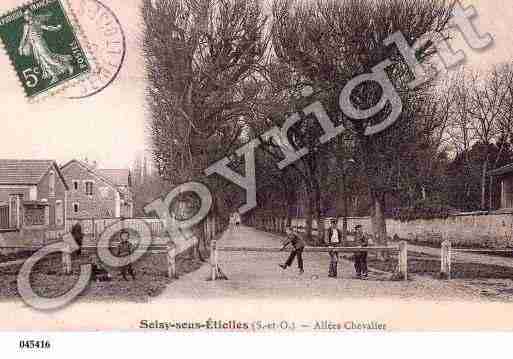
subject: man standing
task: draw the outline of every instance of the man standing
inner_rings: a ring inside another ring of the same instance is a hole
[[[297,261],[299,270],[299,274],[303,274],[304,272],[302,255],[303,249],[304,251],[305,244],[304,240],[299,236],[293,232],[290,226],[287,226],[286,231],[287,239],[280,250],[284,250],[290,243],[293,247],[293,249],[290,254],[285,264],[280,264],[281,269],[285,269],[293,263],[295,257],[297,256]]]
[[[341,241],[342,236],[340,231],[337,227],[337,220],[332,220],[331,225],[328,231],[328,236],[327,238],[328,246],[332,247],[339,246]],[[334,251],[330,251],[329,254],[330,256],[329,277],[336,278],[337,276],[338,256],[338,252]]]
[[[73,238],[79,247],[77,254],[80,256],[83,242],[83,237],[82,228],[80,222],[76,221],[78,222],[74,224],[71,230],[71,234]]]
[[[355,269],[357,277],[361,279],[363,278],[367,278],[368,274],[367,261],[367,252],[362,251],[355,253]],[[355,239],[357,246],[362,247],[368,247],[368,241],[363,232],[361,224],[355,227]]]

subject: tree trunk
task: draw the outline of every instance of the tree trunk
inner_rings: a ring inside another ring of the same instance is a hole
[[[487,209],[486,196],[486,178],[488,170],[488,168],[489,156],[487,155],[485,160],[483,164],[482,174],[481,185],[481,207],[482,211]]]
[[[358,142],[360,149],[362,166],[367,175],[368,187],[368,191],[370,195],[372,204],[371,211],[371,220],[373,235],[374,235],[375,245],[387,245],[387,238],[385,216],[385,192],[376,188],[373,184],[373,173],[369,171],[369,165],[371,157],[371,147],[367,144],[368,139],[364,134],[364,129],[360,128],[357,132]],[[378,251],[377,255],[378,259],[384,260],[386,258],[384,253]]]
[[[385,216],[384,212],[385,210],[385,193],[372,191],[371,193],[372,203],[372,207],[371,220],[374,238],[375,240],[375,245],[383,246],[387,246],[387,236]],[[377,254],[379,259],[384,260],[385,258],[385,254],[381,252]]]
[[[346,243],[347,239],[348,223],[347,216],[348,218],[348,199],[346,183],[346,177],[345,170],[342,176],[342,184],[343,206],[343,215],[342,236],[342,243]]]
[[[312,227],[314,208],[312,198],[312,192],[311,187],[312,186],[308,185],[306,187],[307,191],[306,196],[307,201],[306,212],[306,230],[305,235],[308,240],[311,240],[312,236]]]
[[[315,211],[315,213],[314,213],[317,223],[318,243],[321,244],[324,242],[324,222],[322,221],[321,200],[321,191],[318,183],[317,182],[313,185],[314,189],[313,198],[314,205],[313,207]]]

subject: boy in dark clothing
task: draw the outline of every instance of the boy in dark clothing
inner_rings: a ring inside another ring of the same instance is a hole
[[[367,278],[368,274],[367,261],[367,252],[355,252],[355,269],[357,277],[362,278]],[[355,227],[355,240],[357,245],[361,247],[368,247],[368,241],[363,232],[361,224]]]
[[[97,258],[93,261],[92,266],[92,271],[91,280],[99,282],[104,282],[111,281],[111,276],[109,272],[101,265],[100,261]]]
[[[83,242],[83,237],[82,228],[80,222],[78,222],[73,225],[71,230],[71,234],[73,238],[79,247],[77,254],[79,256],[81,255],[81,251]]]
[[[328,246],[332,247],[339,246],[341,242],[342,236],[341,231],[337,227],[337,221],[333,220],[327,234],[327,240]],[[330,256],[329,277],[336,278],[337,276],[338,257],[338,252],[330,251],[329,254]]]
[[[125,230],[120,232],[120,237],[121,241],[118,250],[118,254],[117,252],[118,257],[125,257],[131,255],[133,251],[133,246],[129,240],[129,232]],[[121,272],[123,277],[125,281],[128,281],[127,274],[129,274],[135,281],[135,274],[132,265],[130,263],[125,266],[121,267]]]
[[[280,264],[281,269],[285,269],[292,264],[295,257],[297,256],[297,261],[299,270],[299,274],[303,274],[304,272],[302,254],[305,246],[305,242],[301,237],[294,233],[290,227],[287,227],[286,230],[287,235],[287,239],[280,250],[284,250],[290,243],[294,248],[291,252],[285,264]]]

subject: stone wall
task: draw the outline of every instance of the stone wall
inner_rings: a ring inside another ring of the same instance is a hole
[[[450,240],[454,244],[468,246],[504,247],[509,246],[513,246],[513,213],[502,213],[484,214],[480,213],[478,214],[470,214],[452,215],[445,219],[423,220],[418,220],[407,222],[402,222],[395,220],[387,220],[387,232],[389,236],[394,236],[395,234],[401,238],[416,242],[440,243],[445,240]],[[348,220],[349,228],[353,228],[357,224],[362,224],[365,232],[372,233],[370,218],[351,218]]]
[[[513,212],[491,213],[492,214],[480,213],[472,213],[452,215],[445,219],[422,220],[418,220],[407,222],[401,222],[397,220],[388,219],[386,222],[387,226],[387,232],[390,237],[396,235],[403,239],[406,239],[412,242],[438,244],[445,240],[450,240],[454,245],[469,246],[500,247],[513,246]],[[348,220],[348,228],[350,232],[358,224],[362,225],[364,233],[372,234],[372,227],[370,217],[350,217]],[[294,222],[301,225],[305,221],[297,218]],[[342,229],[342,218],[338,222],[338,227]]]

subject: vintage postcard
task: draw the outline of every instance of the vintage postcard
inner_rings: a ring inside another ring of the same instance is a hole
[[[2,130],[0,134],[0,331],[79,331],[290,333],[380,333],[400,331],[472,331],[511,330],[513,319],[513,5],[507,0],[357,0],[2,0],[0,6],[0,82]],[[20,349],[46,349],[52,343],[29,339],[20,341]]]

